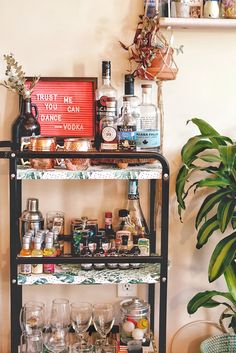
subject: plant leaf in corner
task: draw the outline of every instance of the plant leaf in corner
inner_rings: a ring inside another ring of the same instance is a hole
[[[200,228],[197,235],[197,246],[196,244],[197,249],[199,249],[207,242],[209,238],[215,230],[219,229],[219,223],[217,219],[217,216],[215,215],[204,223]]]

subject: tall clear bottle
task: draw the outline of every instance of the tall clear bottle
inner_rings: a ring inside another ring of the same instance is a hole
[[[152,84],[141,84],[142,92],[142,102],[139,107],[140,109],[140,118],[139,123],[137,127],[136,138],[136,147],[137,151],[153,151],[160,152],[160,132],[158,120],[158,111],[156,105],[152,104]]]
[[[127,208],[129,211],[130,218],[133,224],[134,223],[135,224],[135,228],[138,235],[142,237],[145,236],[149,236],[149,230],[141,207],[138,188],[138,180],[136,180],[130,179],[128,185],[128,199]]]
[[[117,150],[117,134],[116,121],[117,117],[114,115],[114,111],[113,111],[116,106],[116,101],[114,97],[107,97],[107,110],[102,117],[100,121],[100,125],[99,129],[100,133],[100,150],[103,151],[112,151]]]
[[[112,116],[117,116],[117,93],[116,89],[112,86],[111,81],[111,61],[102,61],[102,84],[98,88],[96,91],[96,134],[95,145],[97,149],[99,149],[100,143],[100,135],[99,130],[100,122],[107,110],[107,97],[110,97],[115,98],[115,106],[111,108],[110,107],[110,112],[114,115]]]

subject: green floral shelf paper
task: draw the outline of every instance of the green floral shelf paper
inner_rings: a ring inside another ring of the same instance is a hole
[[[105,165],[91,166],[84,169],[85,170],[72,171],[65,169],[60,168],[47,170],[36,170],[36,169],[19,166],[17,172],[17,179],[29,179],[33,180],[42,179],[109,179],[107,180],[114,179],[160,179],[162,171],[161,164],[158,162],[152,164],[138,165],[130,166],[125,169],[119,169],[118,167],[111,165]]]
[[[58,284],[108,284],[125,283],[140,284],[144,283],[149,284],[158,282],[160,277],[160,264],[143,264],[140,269],[120,270],[112,270],[106,269],[101,271],[91,270],[86,272],[86,271],[81,270],[79,265],[62,265],[56,266],[56,271],[54,274],[24,275],[18,274],[18,285],[35,285]]]

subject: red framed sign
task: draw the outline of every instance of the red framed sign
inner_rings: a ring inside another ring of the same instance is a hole
[[[97,78],[91,78],[45,77],[41,77],[39,81],[35,87],[31,97],[33,103],[37,105],[39,113],[38,118],[41,128],[41,135],[44,136],[67,137],[87,137],[93,139],[95,134],[95,90],[97,86]],[[27,78],[30,80],[33,78]]]

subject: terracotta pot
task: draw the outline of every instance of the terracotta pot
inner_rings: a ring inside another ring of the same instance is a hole
[[[173,48],[165,48],[161,49],[157,49],[156,52],[156,57],[152,60],[151,65],[150,67],[146,69],[146,75],[149,79],[153,79],[155,78],[161,80],[173,80],[176,78],[177,72],[178,71],[176,66],[173,61],[173,52],[174,52]]]

